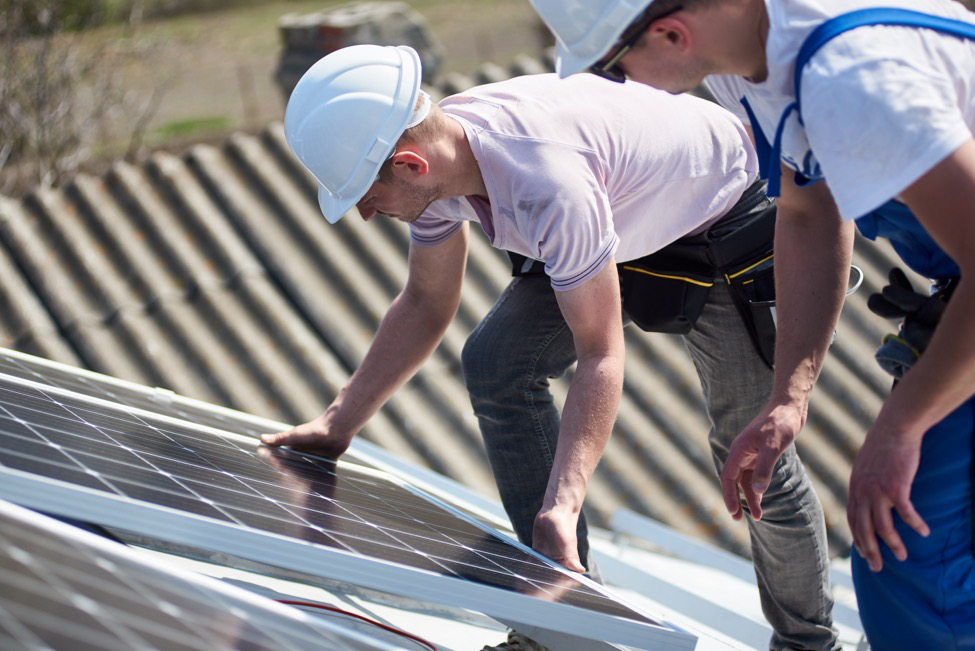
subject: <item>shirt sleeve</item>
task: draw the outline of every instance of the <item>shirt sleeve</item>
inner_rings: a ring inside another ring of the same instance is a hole
[[[603,162],[591,151],[539,143],[517,148],[517,168],[512,169],[509,177],[515,202],[513,224],[520,238],[533,252],[533,256],[543,261],[553,288],[558,291],[566,291],[582,285],[599,272],[614,255],[620,241],[615,231],[606,184],[606,176],[609,172]]]
[[[972,136],[959,107],[963,100],[950,71],[938,68],[944,65],[920,49],[911,47],[913,34],[901,40],[870,38],[871,28],[864,28],[836,38],[824,47],[806,68],[802,80],[802,114],[809,141],[843,217],[851,220],[865,214],[898,195]]]

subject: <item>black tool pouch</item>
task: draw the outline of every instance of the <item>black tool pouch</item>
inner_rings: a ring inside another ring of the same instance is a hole
[[[636,326],[645,331],[679,334],[688,334],[703,310],[709,293],[714,283],[714,268],[701,261],[701,253],[693,251],[695,245],[688,245],[678,241],[656,253],[618,265],[623,309]]]
[[[714,282],[714,269],[705,259],[705,244],[678,241],[658,252],[639,259],[617,265],[620,283],[623,310],[636,326],[646,331],[679,334],[689,333],[703,309],[708,293]],[[509,252],[513,276],[544,275],[544,266],[542,262]]]
[[[730,213],[704,233],[682,238],[652,254],[617,265],[620,282],[623,310],[636,326],[646,331],[679,334],[689,333],[702,312],[716,277],[729,281],[736,304],[749,331],[756,349],[771,367],[774,353],[774,279],[771,258],[771,244],[774,238],[775,206],[765,195],[763,184],[757,183],[748,189]],[[510,252],[515,277],[544,273],[544,264]]]
[[[754,346],[769,367],[773,368],[776,333],[775,302],[774,256],[771,249],[753,259],[729,269],[723,274]]]

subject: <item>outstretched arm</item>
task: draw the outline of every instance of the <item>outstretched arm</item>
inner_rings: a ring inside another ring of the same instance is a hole
[[[430,247],[410,246],[409,273],[405,288],[394,300],[386,314],[362,363],[323,414],[314,420],[281,433],[261,435],[262,442],[269,445],[288,445],[295,448],[336,457],[345,452],[354,436],[368,420],[419,368],[439,343],[459,305],[467,251],[467,226],[445,243]]]
[[[827,186],[821,182],[801,187],[794,185],[792,171],[783,167],[781,196],[777,201],[775,258],[777,334],[773,391],[765,407],[734,440],[721,475],[722,490],[726,507],[736,520],[744,516],[738,490],[744,495],[752,517],[757,520],[762,517],[761,501],[776,462],[798,435],[806,420],[810,394],[817,380],[834,333],[848,282],[853,242],[853,225],[842,221]]]
[[[893,525],[891,510],[896,509],[904,521],[922,536],[930,531],[910,501],[910,491],[918,466],[921,442],[926,431],[939,422],[975,393],[975,339],[971,335],[975,317],[975,236],[975,140],[970,140],[933,168],[901,195],[929,233],[960,267],[962,277],[923,355],[888,397],[858,453],[851,476],[848,506],[848,519],[856,548],[875,572],[883,568],[877,538],[883,539],[898,560],[905,560],[908,552]]]
[[[624,354],[624,346],[619,284],[615,263],[611,260],[595,277],[576,289],[556,293],[560,308],[573,334],[578,363],[564,406],[556,453],[541,510],[536,517],[533,534],[533,545],[536,550],[575,571],[585,572],[577,551],[576,528],[587,486],[612,432],[622,391]]]

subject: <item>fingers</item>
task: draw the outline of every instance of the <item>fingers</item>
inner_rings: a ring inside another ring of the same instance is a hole
[[[547,546],[541,546],[545,548],[536,547],[536,551],[538,551],[557,563],[565,567],[570,570],[580,573],[585,573],[586,569],[582,564],[577,552],[572,548],[568,546],[562,549],[554,549]]]
[[[283,432],[268,434],[260,434],[260,441],[266,445],[273,446],[288,445],[288,440],[291,436],[294,429]]]
[[[753,520],[757,521],[761,520],[763,513],[761,504],[764,493],[764,490],[760,492],[755,490],[754,472],[749,471],[743,474],[741,484],[742,492],[745,498],[750,513]]]
[[[261,442],[267,445],[274,446],[281,446],[285,445],[290,447],[299,448],[314,442],[317,437],[316,433],[311,431],[307,431],[307,427],[303,425],[285,431],[271,434],[262,434],[260,437]]]
[[[743,511],[740,500],[739,487],[746,472],[745,461],[745,455],[741,451],[737,439],[732,444],[728,457],[721,472],[720,479],[723,498],[725,506],[728,511],[735,520],[740,520],[743,515]]]
[[[930,534],[930,529],[926,523],[916,510],[909,499],[904,499],[896,506],[898,513],[904,522],[922,537],[928,537]]]
[[[766,447],[759,450],[758,457],[752,475],[752,485],[755,492],[760,496],[766,492],[771,482],[772,474],[775,466],[782,454],[782,450]]]
[[[851,530],[854,534],[854,547],[867,563],[872,571],[879,572],[883,567],[883,558],[879,544],[882,540],[897,560],[904,562],[908,557],[908,550],[894,523],[892,512],[894,507],[903,521],[922,537],[930,536],[930,529],[908,498],[903,499],[896,505],[886,498],[880,497],[874,501],[851,498],[849,505],[848,520]]]
[[[580,573],[585,573],[586,571],[585,567],[581,563],[577,554],[575,554],[570,557],[559,559],[554,559],[568,569]]]
[[[853,515],[853,521],[850,523],[854,538],[856,550],[865,561],[873,572],[880,572],[884,564],[877,543],[876,533],[873,525],[872,510],[868,502],[859,502]]]
[[[549,553],[542,549],[536,548],[537,551],[547,556],[552,560],[570,570],[580,573],[585,573],[586,569],[582,564],[577,552],[567,547],[562,550],[548,550],[553,553]]]
[[[771,483],[772,474],[775,466],[782,453],[782,450],[765,447],[759,450],[754,469],[750,473],[750,477],[743,479],[742,486],[743,492],[751,514],[754,520],[759,521],[763,516],[762,501],[764,495]]]
[[[761,506],[762,498],[770,480],[770,474],[760,482],[756,480],[755,471],[746,465],[745,459],[755,459],[753,454],[738,452],[744,448],[734,444],[721,474],[721,484],[723,499],[727,510],[735,520],[740,520],[744,515],[744,510],[741,503],[742,494],[752,518],[757,521],[761,519],[763,511]]]
[[[282,432],[260,435],[261,443],[271,446],[288,446],[294,450],[322,455],[328,457],[337,457],[344,453],[349,446],[351,438],[338,436],[328,430],[318,419]]]
[[[907,549],[901,537],[898,533],[894,525],[890,506],[878,509],[874,513],[874,524],[878,535],[890,549],[896,559],[904,562],[908,556]],[[910,500],[905,498],[894,506],[903,521],[921,536],[926,537],[930,534],[930,529],[914,508]]]
[[[875,508],[872,514],[873,520],[871,524],[876,534],[888,547],[896,559],[900,561],[906,560],[907,556],[907,551],[901,538],[894,527],[890,506]],[[879,562],[879,568],[873,571],[878,571],[882,564],[882,557],[880,556],[879,545],[877,545],[877,555]]]
[[[577,516],[571,516],[553,511],[542,511],[536,516],[533,532],[533,549],[570,570],[584,574],[586,570],[582,564],[578,553],[576,533]]]
[[[722,472],[721,477],[721,485],[723,498],[725,506],[728,511],[735,520],[741,520],[743,513],[738,486],[742,473],[741,467],[734,463],[729,459]]]

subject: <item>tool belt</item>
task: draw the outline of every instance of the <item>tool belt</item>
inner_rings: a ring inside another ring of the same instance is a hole
[[[775,217],[775,205],[765,196],[763,184],[756,183],[746,191],[729,213],[703,233],[682,238],[652,254],[618,264],[623,310],[636,326],[645,331],[684,334],[690,333],[702,311],[715,281],[727,283],[757,352],[770,367],[773,363],[775,335],[773,246]],[[544,264],[510,252],[514,276],[544,274]]]

